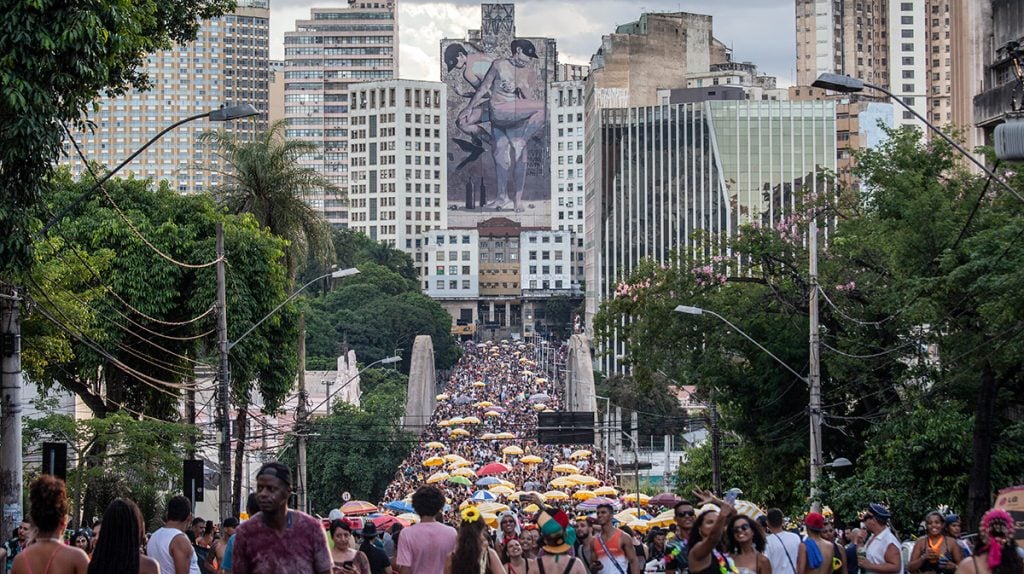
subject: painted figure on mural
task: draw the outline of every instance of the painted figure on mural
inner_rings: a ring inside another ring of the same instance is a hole
[[[485,107],[490,121],[491,149],[495,165],[495,176],[498,196],[485,207],[502,208],[513,202],[516,212],[523,211],[522,201],[526,183],[527,165],[526,143],[545,126],[546,103],[543,98],[543,80],[531,61],[538,58],[534,44],[528,40],[516,39],[510,43],[510,57],[494,60],[470,101],[458,116],[459,126],[471,124],[478,111]],[[484,117],[481,110],[479,117]]]
[[[444,61],[448,71],[461,70],[463,79],[473,88],[466,90],[460,89],[457,83],[451,89],[461,97],[472,99],[493,63],[494,56],[478,49],[470,43],[466,45],[476,51],[470,52],[462,44],[450,44],[444,51]],[[477,160],[485,150],[484,143],[490,145],[492,141],[489,124],[490,120],[488,110],[483,106],[479,106],[468,114],[458,116],[456,123],[458,129],[470,136],[470,140],[453,138],[453,142],[468,155],[459,164],[456,169],[460,169]]]

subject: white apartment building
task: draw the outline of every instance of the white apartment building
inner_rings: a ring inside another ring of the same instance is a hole
[[[572,289],[573,246],[574,235],[567,231],[541,231],[531,230],[522,232],[520,242],[521,279],[520,283],[524,298],[533,295],[567,294]]]
[[[924,117],[929,117],[928,95],[929,77],[929,44],[927,20],[926,0],[892,0],[889,4],[889,86],[892,93]],[[907,125],[917,126],[924,134],[928,132],[927,127],[910,112],[902,107],[896,110],[895,122],[897,126]],[[941,75],[941,70],[935,69],[936,73]]]
[[[687,74],[687,88],[705,88],[711,86],[730,86],[742,88],[747,100],[788,100],[788,90],[777,87],[777,77],[757,73],[757,66],[749,62],[729,62],[712,64],[709,70]],[[662,92],[671,92],[671,90],[659,90],[659,103],[676,103],[662,101],[661,96]]]
[[[347,8],[313,8],[309,19],[296,21],[294,31],[285,32],[284,115],[288,121],[287,137],[316,143],[322,151],[300,159],[302,164],[317,170],[341,190],[336,193],[321,191],[306,200],[321,211],[333,226],[347,226],[349,219],[346,195],[349,183],[349,88],[354,83],[394,78],[398,73],[397,24],[395,3],[350,0]]]
[[[225,129],[246,137],[267,126],[269,51],[269,9],[267,0],[239,0],[233,13],[202,22],[194,41],[149,55],[145,67],[153,88],[146,92],[133,91],[115,98],[103,97],[98,100],[98,110],[88,118],[95,123],[95,130],[74,135],[86,159],[111,169],[133,153],[164,129],[183,119],[224,106],[250,104],[262,113],[258,117],[229,122],[192,121],[178,127],[159,139],[126,166],[121,174],[168,181],[172,188],[184,193],[207,190],[221,181],[217,172],[224,168],[213,153],[198,141],[199,134],[209,130]],[[71,143],[65,143],[66,159],[62,160],[78,176],[86,170]]]
[[[349,203],[349,227],[370,237],[411,254],[416,252],[415,241],[423,232],[447,228],[447,212],[443,197],[447,184],[446,156],[447,142],[443,126],[447,126],[446,85],[439,82],[408,80],[387,80],[353,85],[349,90],[349,162],[350,166]]]
[[[584,198],[585,167],[584,160],[584,144],[585,80],[571,80],[552,83],[549,92],[549,104],[551,139],[551,195],[552,199],[551,230],[569,231],[571,247],[569,269],[573,288],[578,289],[584,277],[584,254],[583,243],[585,223]],[[525,288],[528,284],[525,280],[522,284]]]
[[[479,233],[477,229],[440,229],[419,234],[414,239],[414,250],[413,257],[420,274],[423,292],[432,298],[439,301],[456,320],[465,319],[468,325],[476,320],[473,313],[480,293],[479,285],[480,265]],[[459,300],[465,302],[467,313],[460,313],[458,309],[450,309],[449,304],[457,304]]]

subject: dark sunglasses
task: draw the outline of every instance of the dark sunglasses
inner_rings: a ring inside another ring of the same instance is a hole
[[[688,511],[680,511],[675,513],[675,517],[679,518],[690,517],[694,517],[695,515],[695,511],[691,510],[686,510]]]
[[[733,533],[738,533],[748,531],[751,529],[749,525],[750,524],[743,524],[737,526],[733,528]]]

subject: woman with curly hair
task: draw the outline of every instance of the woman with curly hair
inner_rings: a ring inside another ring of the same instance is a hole
[[[747,516],[738,514],[732,517],[725,530],[726,540],[726,547],[741,574],[771,574],[772,570],[770,561],[764,553],[766,542],[766,537],[758,524]]]
[[[34,543],[16,556],[13,563],[11,574],[87,574],[89,563],[88,555],[79,548],[65,544],[61,537],[67,525],[70,508],[63,481],[50,475],[42,475],[33,481],[30,487],[29,497],[31,506],[30,518],[37,531]]]
[[[991,509],[983,516],[979,533],[981,539],[974,555],[963,560],[956,569],[956,574],[1024,574],[1024,561],[1018,553],[1017,546],[1014,540],[1015,527],[1013,519],[1008,512],[1002,509]]]
[[[103,514],[104,536],[97,542],[87,574],[159,574],[159,565],[155,560],[141,554],[142,541],[144,537],[144,520],[138,506],[129,499],[118,498],[110,503]]]
[[[700,513],[692,528],[688,542],[688,553],[689,571],[693,574],[738,574],[735,564],[725,551],[722,541],[726,527],[736,512],[733,505],[715,496],[709,491],[700,491],[693,491],[704,504],[712,503],[718,506],[720,510],[706,510]]]
[[[963,555],[955,539],[947,536],[945,532],[945,521],[943,515],[937,511],[932,511],[925,516],[926,535],[917,540],[912,550],[910,559],[907,566],[910,572],[924,573],[931,572],[938,574],[947,574],[956,570],[957,566],[963,559]]]
[[[461,511],[461,520],[455,549],[449,556],[445,566],[445,574],[506,574],[496,551],[489,546],[486,523],[478,509],[471,505]]]

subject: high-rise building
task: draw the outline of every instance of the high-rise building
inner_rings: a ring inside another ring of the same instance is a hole
[[[284,112],[288,122],[287,137],[316,143],[321,151],[301,159],[300,163],[321,172],[339,191],[324,190],[306,200],[322,212],[333,226],[347,226],[349,218],[346,195],[349,184],[349,88],[354,83],[395,78],[398,74],[397,13],[394,1],[370,1],[349,0],[347,8],[312,8],[309,19],[296,21],[294,31],[285,32]]]
[[[449,142],[447,206],[450,225],[457,227],[473,227],[482,221],[496,217],[507,218],[529,227],[549,226],[551,212],[549,119],[548,96],[550,83],[555,80],[558,57],[555,39],[518,36],[515,23],[515,5],[510,3],[483,3],[481,7],[481,29],[469,31],[464,38],[446,38],[441,41],[441,78],[448,86],[448,116],[447,135]],[[496,81],[484,83],[484,79],[493,69]]]
[[[953,84],[953,46],[967,41],[953,36],[952,7],[969,0],[796,0],[797,56],[797,84],[802,87],[810,86],[821,73],[836,73],[851,76],[888,89],[899,99],[936,126],[954,124],[954,102],[969,101],[976,87],[969,87],[967,83]],[[926,126],[909,111],[898,108],[895,118],[896,125],[913,125],[927,133]],[[882,100],[882,94],[866,90],[865,96]],[[966,115],[962,109],[958,117]],[[964,8],[969,13],[977,10]]]
[[[414,253],[414,238],[424,232],[447,228],[447,216],[444,198],[447,183],[445,126],[447,120],[446,85],[439,82],[408,80],[385,80],[352,85],[349,89],[349,149],[350,159],[349,210],[350,228],[409,253]]]
[[[269,73],[268,75],[269,87],[268,121],[271,123],[284,119],[284,62],[275,60],[269,63]]]
[[[153,87],[147,92],[132,91],[116,98],[101,98],[98,102],[99,110],[90,116],[96,130],[75,136],[87,160],[112,168],[140,148],[163,129],[180,120],[224,106],[250,104],[262,113],[258,117],[218,124],[203,120],[186,123],[162,137],[124,168],[123,173],[168,181],[172,188],[184,193],[206,190],[220,182],[221,163],[212,150],[198,140],[199,135],[207,130],[225,129],[246,137],[267,126],[269,51],[269,10],[267,0],[239,0],[233,13],[202,22],[194,41],[149,55],[145,68]],[[86,170],[71,144],[66,144],[67,163],[76,175]]]
[[[978,43],[985,47],[982,52],[984,64],[982,85],[974,100],[974,123],[983,130],[986,141],[991,145],[994,127],[1008,120],[1011,113],[1019,116],[1021,111],[1020,68],[1024,63],[1024,0],[977,0],[978,6],[964,10],[975,12],[975,33],[980,36]]]
[[[966,150],[974,150],[985,143],[983,131],[974,124],[982,122],[975,115],[975,96],[987,89],[984,85],[986,64],[995,57],[993,51],[995,40],[992,36],[993,22],[993,0],[952,0],[950,13],[951,30],[951,93],[957,96],[951,98],[952,123],[964,130]],[[1024,6],[1024,2],[1015,1],[1018,7]],[[1012,23],[1012,18],[1000,21]],[[1024,36],[1024,31],[1019,31],[1017,36]]]
[[[820,174],[837,166],[835,103],[831,101],[710,101],[699,103],[603,109],[596,130],[587,130],[588,148],[594,154],[593,169],[588,170],[586,288],[587,328],[592,329],[592,320],[602,301],[614,297],[618,286],[644,258],[671,264],[674,257],[728,255],[708,250],[712,248],[693,236],[696,231],[723,238],[733,235],[740,224],[774,225],[792,211],[801,191],[823,192]],[[616,358],[626,351],[621,342],[613,339],[603,367],[606,372],[617,372],[620,367]]]
[[[552,83],[548,102],[552,120],[550,125],[551,157],[551,190],[552,204],[550,229],[569,232],[570,249],[567,270],[571,276],[571,284],[574,291],[579,290],[583,280],[583,271],[585,214],[584,201],[585,196],[584,127],[585,93],[586,83],[580,79]]]

